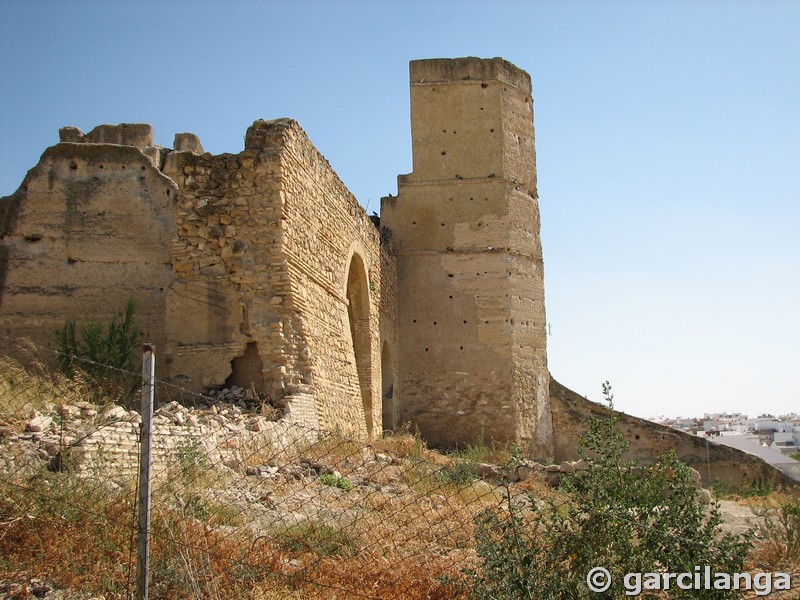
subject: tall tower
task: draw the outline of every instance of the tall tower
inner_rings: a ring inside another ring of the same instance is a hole
[[[399,418],[418,426],[425,439],[435,446],[452,447],[473,442],[482,434],[486,440],[515,443],[530,456],[552,456],[553,448],[546,346],[543,269],[537,196],[531,80],[528,74],[503,59],[458,58],[413,61],[410,65],[413,173],[398,177],[398,197],[383,198],[381,221],[390,231],[398,268],[398,382]]]

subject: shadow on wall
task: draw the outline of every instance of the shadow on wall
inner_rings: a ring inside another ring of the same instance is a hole
[[[358,254],[353,254],[348,271],[347,286],[348,316],[355,364],[357,372],[368,436],[372,439],[373,433],[371,387],[371,344],[369,326],[369,291],[366,271],[363,260]]]
[[[395,404],[394,393],[394,371],[391,350],[388,341],[384,341],[382,345],[381,358],[381,374],[382,380],[381,388],[382,406],[382,426],[384,432],[395,430],[396,426]]]

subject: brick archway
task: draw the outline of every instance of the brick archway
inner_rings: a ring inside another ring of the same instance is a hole
[[[369,287],[366,270],[363,259],[358,253],[353,253],[348,269],[346,295],[348,306],[348,317],[355,363],[368,435],[372,438],[373,434],[371,375],[371,356]]]

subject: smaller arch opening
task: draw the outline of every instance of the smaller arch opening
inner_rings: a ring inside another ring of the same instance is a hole
[[[394,387],[394,368],[391,350],[388,341],[384,341],[381,352],[381,377],[382,415],[382,428],[384,432],[396,429],[396,417]]]

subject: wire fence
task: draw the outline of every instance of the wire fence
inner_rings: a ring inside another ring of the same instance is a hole
[[[153,431],[150,598],[467,598],[473,591],[463,584],[465,573],[483,568],[478,549],[481,518],[490,513],[536,520],[536,506],[546,500],[556,510],[572,501],[545,482],[555,476],[501,448],[472,448],[450,456],[429,450],[418,436],[405,431],[366,441],[338,432],[319,431],[289,421],[255,393],[240,389],[201,395],[158,380]],[[132,407],[129,390],[104,391],[91,378],[67,377],[47,367],[47,350],[31,347],[28,361],[0,357],[0,597],[133,598],[136,590],[137,499],[140,416]],[[779,570],[779,565],[749,561],[755,571]],[[770,597],[797,598],[797,592],[777,590]]]

